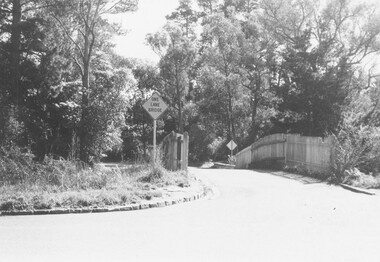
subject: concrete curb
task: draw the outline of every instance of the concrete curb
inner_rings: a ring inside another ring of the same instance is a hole
[[[307,182],[307,180],[313,182],[313,181],[318,182],[327,182],[321,179],[310,177],[303,175],[294,173],[290,173],[285,171],[276,171],[274,172],[270,172],[270,174],[287,178],[292,179],[294,179],[294,176],[297,176],[302,179],[296,181]],[[347,190],[349,190],[353,192],[366,194],[369,195],[376,195],[375,193],[365,189],[356,187],[341,183],[337,184],[333,184],[335,185],[339,185],[343,188]]]
[[[101,213],[110,212],[127,211],[142,210],[152,208],[156,208],[169,206],[186,202],[194,201],[200,199],[213,196],[213,190],[207,186],[203,185],[203,192],[198,193],[175,198],[168,197],[167,199],[160,199],[156,201],[145,201],[138,204],[132,204],[120,206],[100,207],[76,208],[58,208],[54,209],[34,210],[8,211],[0,211],[0,216],[14,216],[37,215],[76,214],[91,213]]]
[[[339,185],[343,188],[349,190],[353,192],[366,194],[369,195],[375,195],[375,193],[369,191],[361,188],[359,188],[352,186],[341,183]]]

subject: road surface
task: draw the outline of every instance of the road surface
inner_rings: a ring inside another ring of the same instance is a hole
[[[199,200],[163,208],[158,208],[128,212],[10,217],[0,217],[0,261],[190,261],[345,261],[380,261],[380,195],[372,196],[350,192],[339,187],[311,181],[306,182],[285,178],[262,172],[242,170],[192,169],[198,176],[217,188],[215,196],[211,199]]]

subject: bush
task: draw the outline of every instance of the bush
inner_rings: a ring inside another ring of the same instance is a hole
[[[326,180],[330,178],[331,176],[332,175],[328,172],[321,172],[309,169],[305,164],[299,164],[295,165],[285,165],[283,168],[284,171],[310,177],[322,180]]]
[[[4,183],[15,184],[20,181],[24,180],[37,171],[39,171],[39,166],[32,163],[33,162],[32,158],[34,157],[29,151],[21,149],[17,147],[12,147],[9,151],[1,147],[0,150],[0,182]]]
[[[187,171],[183,170],[179,171],[169,171],[164,168],[163,161],[163,153],[159,148],[156,153],[155,161],[151,160],[146,176],[141,177],[140,181],[151,183],[157,183],[169,185],[170,184],[185,185],[187,184],[189,179]]]
[[[147,181],[150,182],[162,180],[166,175],[167,177],[167,171],[164,167],[163,160],[163,154],[160,148],[159,147],[156,151],[156,154],[154,159],[154,161],[152,157],[150,161],[149,170],[147,176]]]
[[[341,124],[339,133],[335,136],[336,144],[335,146],[336,150],[334,172],[336,181],[340,182],[344,180],[346,175],[345,171],[357,168],[364,171],[377,173],[380,169],[379,154],[380,156],[380,128],[369,126],[357,125],[348,115]]]
[[[225,161],[226,157],[225,157],[228,153],[228,149],[226,146],[226,145],[228,141],[220,137],[218,137],[214,139],[213,142],[208,145],[208,147],[210,154],[211,158],[215,160],[220,160],[224,159]]]
[[[367,188],[380,188],[380,177],[379,175],[375,176],[371,175],[368,175],[355,168],[348,170],[345,171],[343,180],[342,182],[346,184],[358,187]]]
[[[211,145],[214,140],[214,135],[206,130],[205,126],[198,124],[193,124],[188,131],[189,135],[189,162],[199,162],[207,160],[212,155],[216,145]]]
[[[232,165],[236,165],[236,156],[234,156],[228,155],[228,164]]]

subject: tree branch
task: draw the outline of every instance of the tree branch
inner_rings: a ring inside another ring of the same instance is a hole
[[[36,7],[31,7],[24,10],[24,12],[28,12],[29,11],[41,9],[49,7],[54,6],[54,4],[47,4],[49,5],[44,5]]]
[[[75,63],[78,67],[80,71],[81,76],[83,77],[84,75],[83,68],[82,67],[75,56],[73,56],[74,61]]]
[[[58,22],[66,35],[72,43],[73,43],[80,53],[81,56],[84,57],[84,55],[83,51],[79,45],[71,36],[68,31],[65,27],[61,20],[58,18],[53,14],[51,14],[54,19]]]
[[[122,1],[120,0],[118,1],[116,1],[111,7],[106,10],[100,12],[100,14],[105,14],[109,12],[114,8],[116,7],[114,6],[116,6]]]
[[[26,1],[23,3],[21,3],[21,7],[33,2],[33,0],[28,0],[30,1]]]
[[[9,13],[11,13],[11,10],[7,8],[3,7],[0,7],[0,12]]]

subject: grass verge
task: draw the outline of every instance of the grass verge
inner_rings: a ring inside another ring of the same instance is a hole
[[[0,211],[36,210],[43,209],[66,208],[100,207],[131,204],[162,197],[164,193],[163,189],[168,186],[176,186],[183,187],[188,186],[191,178],[186,171],[170,172],[164,169],[160,163],[154,164],[144,163],[112,168],[97,165],[93,168],[84,168],[76,162],[47,158],[43,163],[37,163],[32,160],[31,155],[18,149],[9,151],[1,149],[0,154]]]

